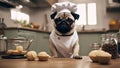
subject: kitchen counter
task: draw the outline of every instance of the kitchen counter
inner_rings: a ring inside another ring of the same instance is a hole
[[[6,27],[8,28],[6,28],[1,29],[0,27],[0,30],[12,30],[17,29],[18,31],[21,30],[25,30],[38,32],[49,33],[51,32],[49,31],[45,31],[33,28],[21,27]],[[78,33],[105,33],[114,32],[118,32],[120,30],[85,30],[83,31],[78,31]]]
[[[84,56],[83,59],[77,60],[78,59],[63,58],[52,58],[47,61],[36,61],[38,60],[34,61],[28,61],[25,59],[0,59],[0,68],[120,68],[120,58],[109,61],[111,62],[107,65],[103,65],[98,63],[92,63],[92,62],[89,57]]]

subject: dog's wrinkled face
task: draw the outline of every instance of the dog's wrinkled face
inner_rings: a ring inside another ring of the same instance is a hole
[[[64,35],[69,32],[73,29],[74,29],[75,24],[75,20],[79,18],[79,15],[78,15],[74,13],[65,12],[59,13],[56,12],[52,14],[51,17],[53,20],[54,18],[54,23],[55,25],[54,26],[57,31],[63,35]]]
[[[72,15],[66,12],[63,13],[60,13],[56,16],[54,20],[56,27],[55,27],[57,30],[58,31],[61,33],[65,34],[65,33],[69,32],[72,28],[72,26],[71,26],[74,22],[75,21],[73,17],[74,16],[70,16]]]

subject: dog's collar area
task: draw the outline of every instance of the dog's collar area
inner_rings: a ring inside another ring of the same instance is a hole
[[[58,34],[55,32],[58,36],[71,36],[75,33],[68,34],[70,35],[63,34],[59,35],[61,34]]]

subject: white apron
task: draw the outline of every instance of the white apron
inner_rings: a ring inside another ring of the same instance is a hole
[[[50,37],[56,48],[57,49],[58,57],[62,57],[60,58],[64,57],[67,58],[71,58],[73,55],[73,49],[74,45],[78,39],[77,31],[74,32],[73,35],[69,36],[60,36],[55,33],[55,31],[52,31],[50,35]]]

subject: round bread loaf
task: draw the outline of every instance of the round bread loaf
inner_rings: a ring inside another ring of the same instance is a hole
[[[102,50],[94,50],[90,52],[89,55],[89,56],[93,62],[98,62],[102,64],[108,64],[111,58],[111,54],[109,54],[109,53]]]
[[[99,51],[99,53],[97,57],[98,57],[98,62],[102,64],[108,64],[109,63],[112,56],[112,55],[107,52],[101,51]]]
[[[16,50],[18,50],[18,52],[22,52],[23,50],[23,46],[19,46],[21,45],[17,46],[16,45]]]
[[[28,51],[23,51],[19,54],[25,55],[27,52]]]
[[[13,53],[14,50],[11,49],[7,51],[7,55],[8,53],[9,55]]]
[[[11,54],[12,55],[19,55],[19,54],[18,50],[13,50]]]
[[[93,62],[98,62],[98,57],[97,56],[99,52],[99,50],[94,50],[90,52],[89,55],[89,56]]]
[[[45,52],[40,52],[38,55],[38,59],[41,61],[47,61],[48,60],[50,56]]]
[[[27,51],[26,57],[27,55],[27,60],[32,61],[34,61],[37,57],[37,53],[34,51],[29,51],[28,53]]]

